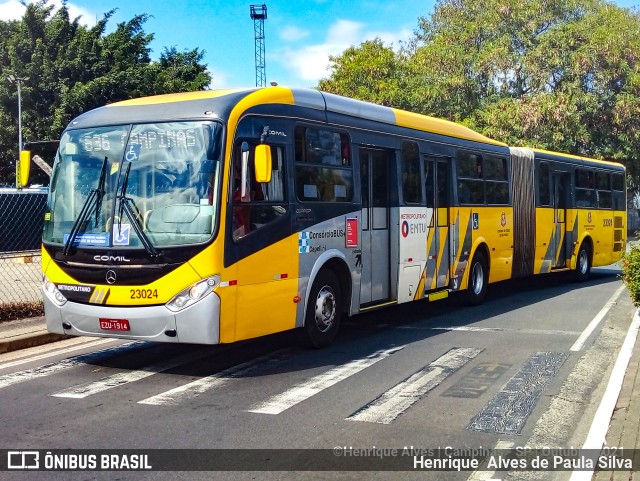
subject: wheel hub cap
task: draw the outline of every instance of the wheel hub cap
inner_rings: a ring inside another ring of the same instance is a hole
[[[318,294],[315,305],[315,319],[317,327],[321,332],[325,332],[329,330],[334,322],[336,306],[335,303],[335,296],[329,287],[325,285]]]

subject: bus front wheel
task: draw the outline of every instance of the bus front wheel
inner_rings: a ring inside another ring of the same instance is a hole
[[[589,244],[584,241],[580,246],[577,257],[576,264],[576,269],[574,275],[575,280],[578,282],[582,282],[588,280],[590,276],[591,264],[592,263],[591,256],[591,250]]]
[[[340,285],[337,277],[331,270],[324,270],[319,273],[314,282],[311,289],[305,319],[305,328],[307,342],[311,347],[318,348],[326,347],[332,343],[336,337],[340,326],[342,311],[342,303]]]
[[[473,306],[481,304],[483,302],[486,295],[488,282],[488,271],[487,262],[484,255],[480,252],[476,252],[471,263],[470,267],[468,284],[465,296],[466,304]]]

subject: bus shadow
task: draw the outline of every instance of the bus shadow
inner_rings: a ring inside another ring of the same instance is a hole
[[[424,301],[412,302],[345,319],[339,336],[333,345],[321,350],[307,349],[300,344],[301,333],[297,330],[272,335],[228,345],[211,346],[193,345],[177,345],[146,343],[140,349],[104,358],[91,363],[100,366],[127,370],[144,369],[151,365],[191,354],[197,359],[162,372],[168,374],[189,377],[205,377],[245,363],[257,361],[256,368],[243,373],[242,377],[252,378],[283,373],[297,372],[322,367],[332,367],[371,355],[375,352],[415,343],[445,333],[442,326],[451,327],[469,326],[492,317],[506,314],[514,310],[591,286],[605,285],[619,280],[620,270],[613,268],[599,268],[593,270],[589,281],[581,283],[571,282],[570,273],[557,273],[490,284],[486,300],[481,306],[469,307],[462,304],[462,294],[456,293],[444,300],[431,303]],[[260,363],[261,358],[277,361]]]
[[[570,292],[593,286],[608,284],[619,280],[620,270],[614,267],[593,269],[589,281],[579,283],[572,280],[572,272],[562,272],[539,276],[534,276],[490,284],[483,304],[471,307],[464,304],[463,293],[454,293],[447,299],[431,303],[423,301],[409,303],[355,317],[349,319],[347,331],[358,330],[363,328],[388,326],[395,327],[411,325],[419,323],[425,328],[446,325],[467,326],[491,317],[502,315],[523,307],[564,295]],[[433,331],[434,336],[439,331]],[[456,319],[455,324],[451,319]]]

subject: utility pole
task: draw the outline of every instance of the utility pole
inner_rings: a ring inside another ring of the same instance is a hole
[[[23,145],[22,140],[22,124],[21,119],[22,115],[21,100],[21,83],[28,80],[28,77],[21,78],[12,74],[7,77],[8,82],[17,84],[18,102],[18,156],[16,162],[16,189],[20,189],[23,187],[20,183],[20,159]]]
[[[267,19],[267,7],[265,3],[261,5],[250,5],[250,15],[254,22],[255,55],[256,87],[262,87],[266,86],[265,44],[264,25],[264,20]]]

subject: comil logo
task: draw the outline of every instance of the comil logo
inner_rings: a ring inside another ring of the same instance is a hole
[[[95,257],[94,255],[94,260],[100,262],[131,262],[130,259],[122,255],[118,256],[104,255],[96,255]]]
[[[8,451],[7,468],[10,470],[24,470],[39,469],[40,465],[39,461],[40,453],[37,451]]]

